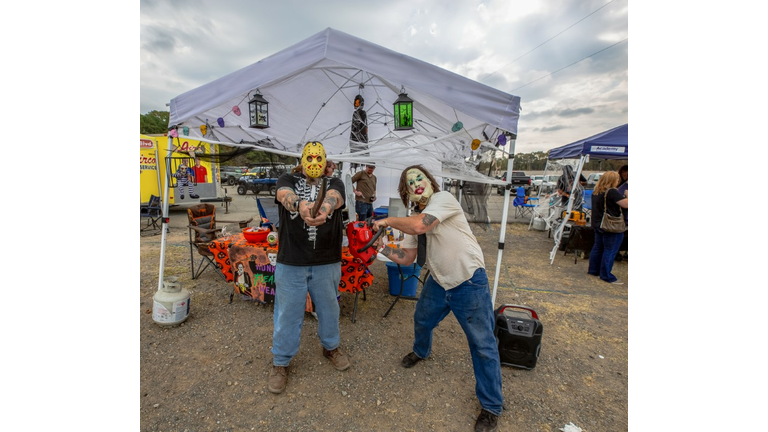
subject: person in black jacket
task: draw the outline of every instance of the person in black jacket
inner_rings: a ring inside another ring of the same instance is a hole
[[[616,254],[623,240],[624,233],[611,233],[603,231],[600,227],[603,216],[606,211],[612,216],[620,217],[623,209],[628,208],[628,191],[623,196],[616,188],[619,183],[619,174],[613,170],[602,175],[595,188],[592,197],[592,215],[591,224],[595,234],[595,242],[590,254],[588,274],[596,276],[609,283],[622,284],[611,272]]]

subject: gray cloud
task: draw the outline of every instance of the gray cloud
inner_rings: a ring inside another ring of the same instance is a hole
[[[444,68],[521,97],[522,111],[518,130],[517,151],[547,150],[628,122],[628,42],[623,43],[582,61],[578,61],[628,36],[627,0],[617,0],[540,47],[535,47],[606,4],[606,0],[588,0],[562,3],[556,0],[516,3],[505,0],[488,0],[481,3],[399,0],[387,3],[285,0],[280,2],[255,2],[248,0],[214,0],[166,1],[142,0],[140,30],[141,112],[166,109],[165,104],[173,97],[256,62],[329,27]]]

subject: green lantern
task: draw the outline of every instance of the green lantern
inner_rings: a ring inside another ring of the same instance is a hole
[[[408,97],[403,86],[397,100],[394,103],[394,110],[395,130],[408,130],[413,129],[413,100]]]
[[[268,101],[265,100],[259,92],[258,87],[255,94],[252,99],[248,102],[249,106],[250,122],[250,127],[255,128],[269,128]]]

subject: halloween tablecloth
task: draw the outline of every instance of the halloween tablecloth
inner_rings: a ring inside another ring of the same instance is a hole
[[[270,246],[267,242],[247,243],[242,233],[230,236],[218,239],[212,242],[209,248],[214,255],[217,266],[226,277],[228,282],[234,283],[235,293],[239,293],[248,298],[264,303],[272,303],[274,299],[275,288],[274,275],[278,245]],[[345,246],[342,250],[342,274],[339,286],[339,292],[356,293],[372,285],[374,277],[359,260],[355,260]],[[310,298],[308,294],[307,311],[313,311]]]

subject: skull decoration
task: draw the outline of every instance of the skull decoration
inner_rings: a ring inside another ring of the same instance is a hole
[[[302,153],[301,164],[307,175],[312,178],[318,178],[322,176],[326,165],[326,153],[323,144],[317,141],[313,142],[308,142],[305,146]]]

